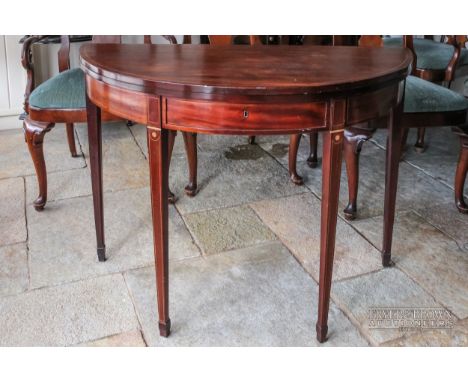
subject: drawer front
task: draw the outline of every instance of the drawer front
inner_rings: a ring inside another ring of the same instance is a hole
[[[206,131],[224,133],[241,133],[246,131],[269,132],[273,133],[283,131],[322,127],[326,126],[326,102],[290,103],[277,103],[247,104],[220,102],[194,101],[167,98],[165,102],[165,115],[163,119],[166,128],[178,128],[195,131]]]

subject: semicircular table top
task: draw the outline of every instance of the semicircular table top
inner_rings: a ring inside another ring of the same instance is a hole
[[[195,45],[106,44],[95,44],[89,43],[83,45],[80,50],[81,67],[89,75],[103,82],[139,91],[156,92],[161,95],[179,93],[232,94],[241,93],[245,95],[318,94],[349,90],[353,91],[371,86],[379,86],[388,81],[394,81],[407,75],[412,59],[410,51],[404,48],[388,48],[332,46],[266,46],[256,45],[252,46],[232,45],[225,46]]]

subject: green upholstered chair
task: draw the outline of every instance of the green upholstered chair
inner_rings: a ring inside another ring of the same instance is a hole
[[[418,69],[428,71],[441,71],[444,73],[439,76],[440,81],[444,81],[446,76],[445,72],[448,66],[449,66],[454,55],[460,47],[460,52],[457,64],[459,66],[468,65],[468,50],[452,43],[442,43],[432,39],[420,38],[414,38],[413,41],[414,52],[417,58],[416,64]],[[399,47],[403,46],[403,37],[384,37],[383,42],[385,47]]]
[[[444,87],[414,76],[408,76],[406,81],[404,107],[400,125],[405,129],[402,141],[402,150],[405,145],[409,128],[448,126],[463,126],[467,121],[468,100],[462,95]],[[357,212],[357,202],[359,175],[359,157],[363,143],[370,139],[377,128],[386,126],[377,120],[375,123],[364,126],[354,126],[346,130],[344,148],[348,179],[349,195],[349,202],[344,211],[345,217],[350,220],[355,219]],[[461,203],[457,200],[456,205],[460,210]]]
[[[464,65],[468,65],[468,51],[465,47],[466,40],[466,36],[442,36],[441,41],[436,41],[430,36],[427,38],[414,38],[411,36],[405,36],[401,37],[383,37],[383,46],[387,47],[402,46],[406,46],[412,51],[414,59],[412,74],[423,79],[440,84],[442,83],[449,87],[455,76],[456,69]],[[414,147],[417,152],[423,152],[425,149],[424,136],[425,138],[425,127],[418,128],[417,140]]]
[[[47,177],[43,151],[43,143],[45,134],[57,123],[65,123],[70,151],[72,156],[77,156],[74,135],[74,123],[87,122],[85,83],[85,77],[80,68],[70,69],[69,57],[70,49],[70,36],[61,36],[61,46],[58,53],[59,65],[59,73],[38,86],[34,87],[34,72],[32,52],[32,45],[51,36],[30,36],[23,41],[22,63],[27,72],[28,78],[25,94],[25,117],[23,123],[26,141],[35,167],[39,188],[39,195],[34,202],[34,207],[39,211],[43,209],[47,200]],[[93,43],[121,43],[121,36],[93,36]],[[118,118],[103,112],[102,121],[118,120]],[[170,154],[171,156],[175,134],[170,134]],[[175,36],[163,36],[171,43],[177,43]],[[145,36],[144,43],[151,43],[151,36]],[[170,203],[175,200],[174,194],[170,193]]]
[[[406,78],[405,89],[405,96],[402,117],[400,122],[404,132],[402,139],[402,150],[405,145],[409,128],[453,126],[466,138],[466,158],[459,167],[465,166],[464,177],[468,168],[468,128],[466,128],[468,101],[464,96],[449,89],[418,77],[410,75]],[[351,220],[356,218],[357,212],[357,202],[359,175],[359,157],[363,144],[370,139],[377,128],[386,127],[385,120],[378,120],[371,123],[361,124],[347,128],[345,132],[344,152],[348,179],[349,202],[344,211],[345,217]],[[289,152],[297,155],[300,137],[291,138]],[[317,150],[317,134],[311,137],[311,152],[308,163]],[[289,173],[297,176],[295,161],[289,160]],[[456,204],[460,211],[464,205],[461,191],[461,197],[456,193]],[[368,45],[373,46],[382,46],[382,40],[374,38]]]
[[[53,36],[30,36],[23,41],[22,63],[27,72],[27,81],[24,106],[25,110],[25,117],[23,123],[25,138],[35,167],[39,188],[39,195],[34,202],[34,207],[39,211],[43,209],[47,200],[47,179],[46,168],[43,151],[43,143],[45,134],[57,123],[65,123],[70,152],[73,157],[77,156],[75,142],[74,123],[86,122],[86,103],[84,75],[80,68],[70,69],[69,55],[70,51],[70,36],[61,36],[61,46],[58,52],[58,60],[59,74],[35,87],[35,78],[32,50],[34,44]],[[92,41],[99,42],[121,43],[121,36],[95,36]],[[105,114],[104,120],[118,119]]]

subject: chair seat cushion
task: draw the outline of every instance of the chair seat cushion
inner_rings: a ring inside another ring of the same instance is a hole
[[[405,94],[404,111],[406,113],[442,112],[456,111],[468,109],[468,100],[462,95],[444,87],[414,76],[408,76],[406,80]]]
[[[417,68],[422,69],[445,70],[449,63],[454,53],[454,48],[452,45],[438,42],[433,40],[418,38],[413,39],[415,53],[417,56]],[[403,44],[403,37],[385,37],[383,40],[385,47],[401,47]],[[460,56],[457,66],[468,65],[468,49],[462,48]]]
[[[64,71],[42,83],[30,93],[29,102],[30,106],[34,108],[47,109],[78,109],[86,107],[85,90],[85,78],[84,73],[81,69],[77,68]]]

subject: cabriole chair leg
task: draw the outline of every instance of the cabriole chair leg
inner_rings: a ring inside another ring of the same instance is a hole
[[[33,121],[27,118],[23,122],[23,127],[25,136],[25,140],[28,146],[29,151],[34,164],[35,169],[38,182],[39,191],[39,195],[33,203],[34,207],[37,211],[42,211],[47,201],[47,176],[43,150],[43,142],[45,134],[54,126],[54,123]]]
[[[303,178],[297,174],[297,155],[300,142],[302,134],[292,134],[290,136],[289,155],[288,159],[289,173],[290,178],[293,183],[297,185],[303,185]]]
[[[189,170],[189,183],[186,185],[185,190],[186,195],[192,197],[196,195],[197,191],[197,142],[197,133],[183,132],[183,135],[188,164]]]
[[[357,201],[359,181],[359,158],[363,144],[371,138],[376,129],[376,125],[368,124],[367,123],[348,127],[344,133],[344,156],[346,167],[348,183],[349,202],[344,211],[344,215],[347,220],[354,220],[357,216]]]
[[[318,158],[317,154],[318,142],[318,132],[313,132],[309,134],[310,140],[310,152],[309,156],[307,160],[307,163],[310,168],[316,168],[318,165]]]

